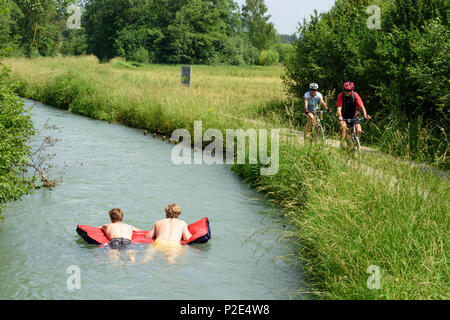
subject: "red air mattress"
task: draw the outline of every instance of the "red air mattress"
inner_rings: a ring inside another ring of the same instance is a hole
[[[210,227],[209,225],[209,221],[206,217],[198,221],[189,225],[188,228],[189,232],[193,235],[186,241],[180,241],[181,244],[206,243],[211,237]],[[102,229],[90,226],[84,225],[78,225],[76,231],[87,243],[92,244],[108,244],[109,240],[105,233],[104,233]],[[149,244],[154,242],[154,240],[146,238],[145,235],[149,231],[133,231],[132,240],[132,244],[145,243]]]

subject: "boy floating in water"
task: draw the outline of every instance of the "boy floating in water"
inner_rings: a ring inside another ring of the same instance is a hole
[[[175,258],[183,251],[183,247],[180,243],[181,239],[187,241],[192,236],[188,229],[187,222],[177,219],[181,213],[181,210],[179,206],[175,204],[169,204],[165,209],[166,215],[166,219],[162,219],[156,222],[151,230],[145,236],[151,239],[156,239],[152,248],[150,247],[146,260],[150,260],[155,249],[163,251],[167,254],[168,263],[171,264],[175,262]]]
[[[103,230],[110,240],[109,242],[109,246],[112,250],[109,252],[111,260],[117,261],[119,256],[118,249],[126,249],[133,243],[131,242],[133,231],[141,231],[141,230],[130,225],[126,224],[122,222],[124,216],[123,211],[119,208],[114,208],[109,211],[110,218],[112,223],[103,225],[99,227]],[[127,250],[127,253],[131,262],[135,261],[135,250]]]

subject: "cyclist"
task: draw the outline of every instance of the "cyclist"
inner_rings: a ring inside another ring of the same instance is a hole
[[[358,106],[361,109],[363,116],[367,120],[371,118],[367,113],[362,100],[358,93],[354,92],[354,83],[350,82],[346,82],[343,86],[344,91],[338,95],[337,102],[337,112],[338,118],[341,128],[341,138],[343,142],[345,140],[346,132],[347,125],[344,119],[352,119],[357,117],[357,110]],[[356,124],[356,129],[359,139],[361,138],[362,129],[360,124]]]
[[[310,90],[304,94],[304,103],[305,107],[304,112],[308,118],[308,122],[306,132],[306,137],[310,137],[310,132],[313,125],[314,117],[313,111],[318,110],[320,103],[331,113],[331,108],[330,110],[324,101],[322,94],[318,91],[318,87],[319,87],[317,83],[311,83],[309,87]]]

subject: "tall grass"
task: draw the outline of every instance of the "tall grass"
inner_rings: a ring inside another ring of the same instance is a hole
[[[425,122],[421,116],[416,119],[408,122],[397,120],[391,120],[386,124],[382,125],[381,129],[376,125],[372,125],[371,136],[372,143],[378,147],[382,151],[394,156],[401,157],[407,160],[433,164],[435,166],[448,170],[450,167],[449,155],[450,149],[447,133],[444,128],[437,123],[429,122]]]
[[[206,66],[193,66],[192,89],[180,87],[179,67],[166,65],[147,65],[137,68],[125,67],[123,61],[115,59],[111,64],[99,64],[94,57],[81,58],[73,57],[67,58],[5,59],[5,63],[12,68],[17,79],[27,83],[20,92],[23,96],[32,97],[56,106],[68,108],[75,112],[86,114],[110,121],[120,121],[129,124],[137,119],[132,120],[134,114],[151,115],[168,114],[165,120],[190,122],[191,119],[205,120],[225,114],[233,116],[252,118],[258,117],[257,109],[269,100],[281,101],[285,98],[282,90],[280,77],[282,70],[280,66],[265,68],[260,67]],[[139,127],[162,130],[145,115],[146,120],[134,124]],[[86,106],[86,101],[92,101],[95,105],[96,114]]]
[[[280,157],[280,170],[275,176],[257,176],[258,165],[236,165],[234,169],[260,191],[265,192],[270,200],[282,206],[286,215],[295,229],[293,236],[298,244],[297,258],[302,262],[309,277],[310,285],[317,297],[325,299],[449,299],[448,243],[449,233],[449,204],[448,195],[450,191],[448,181],[424,172],[407,164],[394,163],[393,159],[382,159],[375,155],[365,156],[366,166],[360,166],[350,163],[333,148],[327,149],[314,144],[303,147],[291,144],[282,146]],[[378,267],[381,273],[379,290],[368,289],[367,282],[369,275],[366,270],[373,265]]]

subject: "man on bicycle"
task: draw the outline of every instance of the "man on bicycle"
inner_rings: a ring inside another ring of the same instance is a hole
[[[313,112],[319,108],[319,103],[323,105],[330,113],[331,111],[326,104],[323,99],[323,97],[319,91],[318,93],[318,87],[319,87],[317,83],[311,83],[309,87],[310,90],[305,93],[304,98],[304,103],[305,107],[304,111],[308,118],[308,122],[306,132],[306,137],[309,137],[311,129],[313,125],[314,120],[314,116]]]
[[[358,93],[354,92],[354,83],[350,82],[346,82],[343,87],[345,91],[338,95],[337,102],[337,112],[338,118],[341,128],[341,138],[343,142],[346,136],[346,132],[347,126],[345,119],[352,119],[357,117],[357,110],[358,106],[361,109],[363,116],[367,120],[371,118],[367,113],[363,104],[363,102]],[[362,129],[360,124],[356,124],[356,129],[359,139],[360,139],[362,133]]]

